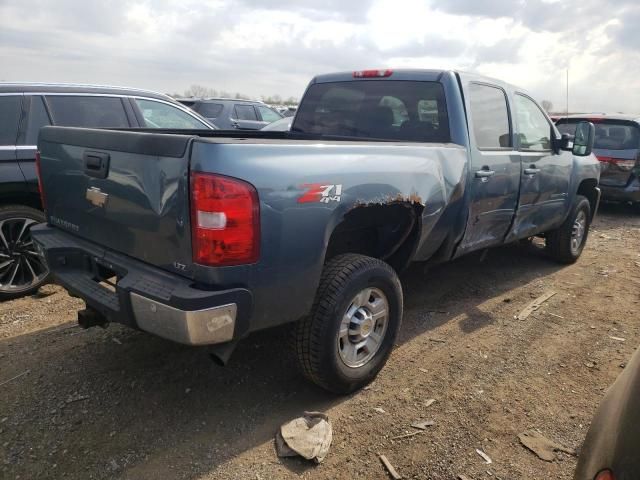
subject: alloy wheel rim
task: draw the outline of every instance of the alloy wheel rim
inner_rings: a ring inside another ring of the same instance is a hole
[[[353,298],[342,318],[337,340],[338,352],[341,360],[347,367],[356,368],[363,366],[371,360],[379,350],[384,340],[389,321],[389,303],[383,292],[376,288],[365,288]]]
[[[583,243],[586,230],[586,225],[587,221],[585,212],[581,210],[576,217],[573,224],[571,240],[571,249],[574,254],[578,252],[581,247]]]
[[[0,293],[19,293],[30,289],[37,285],[45,279],[49,272],[45,262],[38,253],[33,242],[30,230],[32,226],[38,223],[35,219],[17,217],[0,221]]]

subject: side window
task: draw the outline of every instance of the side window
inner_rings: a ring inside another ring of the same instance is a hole
[[[130,127],[121,98],[117,97],[85,96],[69,96],[47,95],[46,99],[51,111],[53,123],[59,126],[86,127],[91,128],[125,128]]]
[[[235,104],[235,118],[239,120],[248,120],[257,121],[258,119],[254,107],[251,105],[245,105]]]
[[[16,144],[22,96],[0,96],[0,145],[9,146],[13,146]]]
[[[478,84],[471,84],[469,90],[470,107],[473,124],[474,135],[478,149],[499,149],[511,147],[511,140],[509,119],[506,96],[503,90],[496,87]]]
[[[188,129],[208,129],[206,125],[185,112],[171,105],[152,100],[140,99],[135,99],[136,103],[141,110],[146,128]]]
[[[540,108],[530,99],[521,95],[516,95],[515,100],[516,112],[518,123],[518,136],[520,140],[520,146],[522,150],[551,150],[551,126]]]
[[[281,116],[268,107],[259,105],[257,107],[260,113],[260,115],[263,121],[268,122],[273,122],[278,120],[283,117]]]
[[[30,104],[28,120],[26,128],[26,137],[24,140],[24,145],[36,145],[40,128],[51,124],[50,120],[46,111],[42,97],[38,96],[31,96],[31,104]]]
[[[213,119],[218,117],[222,113],[223,109],[223,105],[218,103],[213,103],[203,102],[196,105],[196,111],[201,115],[207,118],[211,118]]]

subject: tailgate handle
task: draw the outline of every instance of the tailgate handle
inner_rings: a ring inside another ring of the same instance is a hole
[[[110,155],[108,153],[89,151],[84,151],[83,158],[85,168],[85,172],[88,176],[105,179],[108,174]]]

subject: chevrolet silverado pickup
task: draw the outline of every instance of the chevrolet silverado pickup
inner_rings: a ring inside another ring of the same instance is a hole
[[[403,311],[403,292],[397,273],[413,261],[442,262],[476,251],[541,235],[552,258],[564,263],[574,262],[580,256],[599,202],[599,165],[592,153],[595,126],[587,121],[576,126],[575,135],[561,135],[539,105],[523,90],[489,78],[452,71],[414,70],[368,70],[317,76],[308,86],[290,132],[128,131],[46,127],[40,131],[38,169],[47,223],[31,229],[40,253],[44,255],[56,280],[87,304],[77,317],[82,327],[118,322],[177,342],[207,346],[218,359],[226,361],[235,344],[253,331],[290,323],[292,344],[304,376],[319,385],[338,394],[352,391],[370,382],[385,364],[400,328]]]

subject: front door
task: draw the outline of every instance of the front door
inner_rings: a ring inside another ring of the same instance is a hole
[[[564,219],[564,214],[568,211],[569,191],[569,183],[573,161],[572,153],[567,151],[554,151],[552,139],[556,134],[555,129],[536,102],[526,95],[516,94],[514,98],[516,125],[516,142],[519,148],[522,164],[522,180],[519,206],[511,235],[514,239],[525,237],[557,227]]]
[[[456,256],[473,250],[501,244],[511,225],[517,204],[520,178],[520,155],[514,147],[508,100],[506,92],[498,86],[470,81],[465,86],[471,149],[471,167],[469,189],[469,213],[464,237],[457,251]]]

